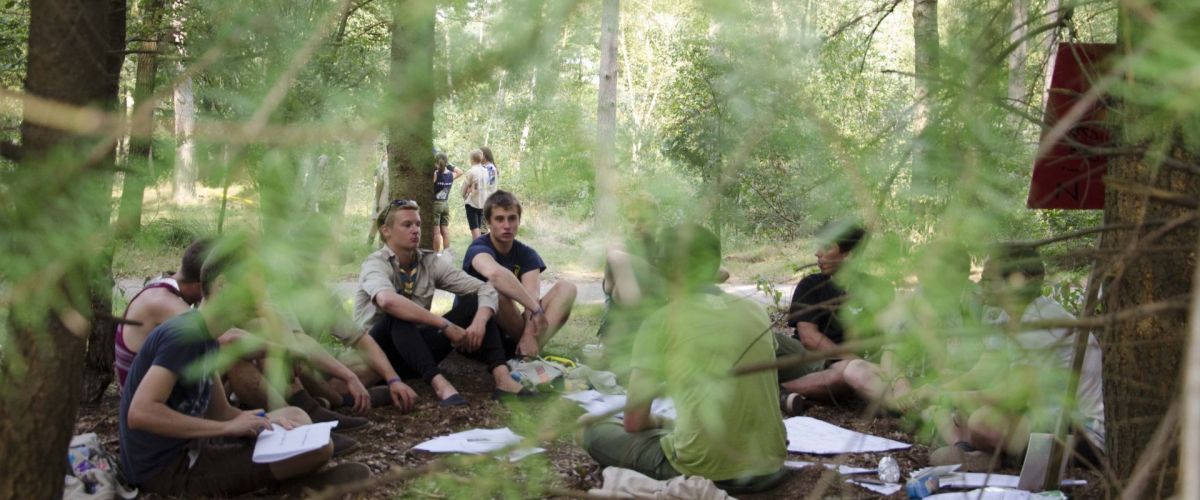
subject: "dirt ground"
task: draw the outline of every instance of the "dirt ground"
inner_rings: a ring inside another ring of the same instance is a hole
[[[537,403],[518,403],[509,408],[490,399],[492,385],[489,378],[480,376],[481,367],[454,354],[443,363],[444,372],[471,403],[467,406],[443,408],[436,405],[431,389],[418,382],[411,384],[421,397],[417,409],[404,415],[392,406],[370,410],[371,427],[350,435],[361,443],[359,450],[335,460],[364,462],[376,475],[398,467],[411,470],[443,457],[410,449],[415,445],[433,437],[467,429],[509,427],[522,436],[533,437],[546,422],[567,423],[583,413],[569,401],[554,397]],[[541,497],[566,497],[601,485],[600,467],[576,446],[568,435],[539,444],[548,451],[512,465],[494,461],[483,469],[454,466],[435,477],[397,482],[351,495],[346,498],[463,498],[472,496]],[[791,472],[782,485],[769,492],[741,497],[751,499],[799,498],[881,498],[878,494],[844,482],[820,468],[811,467]],[[914,442],[899,419],[888,417],[863,418],[864,406],[854,402],[849,405],[825,405],[812,408],[806,414],[845,428],[905,442]],[[115,454],[119,450],[117,417],[119,402],[114,386],[98,407],[81,407],[74,433],[97,432],[105,448]],[[1066,477],[1088,479],[1088,486],[1065,491],[1073,498],[1104,498],[1100,475],[1072,467]],[[909,449],[890,453],[899,463],[903,474],[927,465],[928,447],[918,444]],[[882,454],[861,454],[838,457],[791,454],[788,459],[824,462],[843,460],[845,464],[874,468]],[[543,479],[533,471],[548,462],[554,475]],[[491,482],[482,485],[473,483],[481,476],[491,476]],[[1019,470],[1009,468],[996,472],[1019,475]],[[887,498],[906,498],[902,491]],[[479,495],[480,490],[494,493]]]

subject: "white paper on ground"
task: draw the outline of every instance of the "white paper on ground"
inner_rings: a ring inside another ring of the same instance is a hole
[[[618,418],[623,418],[622,410],[626,403],[626,394],[604,394],[594,390],[588,390],[563,395],[564,398],[577,402],[589,415],[598,415],[613,414]],[[676,410],[672,401],[668,398],[655,399],[651,406],[651,413],[656,415],[674,420],[676,416]]]
[[[938,482],[942,488],[954,488],[961,489],[990,487],[1017,488],[1019,483],[1019,476],[1002,474],[970,473],[963,472],[950,475],[943,478]],[[1088,484],[1086,480],[1064,479],[1060,484],[1064,486],[1080,486]]]
[[[872,472],[876,469],[824,463],[820,463],[797,460],[787,460],[783,463],[786,468],[797,469],[809,466],[823,466],[828,469],[832,469],[837,468],[838,473],[845,475],[850,474]],[[890,495],[900,490],[903,485],[896,483],[882,484],[884,485],[855,481],[852,477],[845,481],[883,495]]]
[[[1021,490],[991,487],[962,492],[939,493],[925,497],[925,500],[1029,500],[1036,497],[1029,492]]]
[[[473,429],[435,438],[416,445],[412,449],[438,453],[454,453],[487,454],[518,444],[523,438],[507,428],[497,429]],[[544,452],[543,448],[523,448],[510,451],[508,459],[515,462],[531,455]]]
[[[811,462],[800,460],[785,460],[784,467],[792,469],[797,469],[809,466],[823,466],[828,469],[833,469],[835,464]],[[872,468],[865,468],[846,465],[836,465],[837,471],[841,474],[852,474],[870,472],[877,470]]]
[[[337,426],[339,422],[333,421],[300,426],[290,430],[286,430],[277,425],[273,425],[273,429],[259,434],[252,456],[252,462],[261,464],[278,462],[308,452],[315,450],[329,443],[331,429]]]
[[[799,416],[784,419],[788,442],[788,451],[813,454],[833,454],[879,452],[908,448],[912,445],[888,439],[856,432],[833,425],[815,418]]]

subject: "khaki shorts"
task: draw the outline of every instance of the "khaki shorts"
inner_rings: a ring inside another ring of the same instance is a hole
[[[204,439],[192,442],[195,449],[181,453],[179,457],[165,466],[152,477],[139,486],[145,492],[169,496],[193,497],[197,496],[214,497],[238,496],[278,484],[267,464],[258,464],[251,461],[256,439],[230,439],[210,440]],[[196,456],[193,464],[191,456]]]
[[[778,376],[781,383],[797,379],[809,374],[821,371],[827,368],[830,361],[839,361],[836,359],[830,359],[828,360],[817,360],[802,364],[778,369]],[[797,338],[775,332],[776,348],[776,358],[792,355],[803,354],[808,352],[803,346]]]
[[[433,222],[435,226],[448,226],[450,219],[450,210],[446,201],[433,201]]]

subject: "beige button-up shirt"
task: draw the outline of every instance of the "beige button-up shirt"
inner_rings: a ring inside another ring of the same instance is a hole
[[[461,269],[453,266],[429,250],[419,249],[411,301],[430,310],[435,290],[440,289],[459,295],[477,294],[479,307],[487,307],[498,310],[498,294],[492,286],[469,275]],[[395,291],[400,287],[399,272],[393,251],[386,245],[368,256],[362,265],[359,278],[359,286],[354,299],[354,319],[363,333],[369,331],[385,313],[374,302],[375,295],[385,290]]]

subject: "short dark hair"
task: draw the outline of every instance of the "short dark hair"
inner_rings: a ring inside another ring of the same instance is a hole
[[[712,284],[720,267],[721,253],[721,244],[719,239],[712,231],[701,225],[694,223],[687,223],[682,225],[666,228],[661,234],[656,266],[669,282],[691,286]]]
[[[493,208],[498,207],[509,210],[515,210],[518,216],[522,215],[522,208],[519,201],[515,195],[510,192],[502,190],[498,190],[486,199],[483,209],[484,220],[490,220]]]
[[[240,243],[236,243],[232,241],[226,241],[219,244],[213,245],[204,261],[199,274],[203,297],[208,297],[211,293],[213,284],[217,278],[229,271],[242,260]]]
[[[178,281],[188,283],[194,283],[200,281],[201,271],[202,266],[208,254],[209,248],[211,244],[211,239],[205,238],[197,239],[187,247],[182,257],[181,267],[178,276]]]
[[[1005,243],[996,246],[992,251],[985,270],[995,275],[995,277],[1006,279],[1010,276],[1019,272],[1030,278],[1040,279],[1045,277],[1045,267],[1043,261],[1035,247],[1024,244]]]
[[[836,243],[838,247],[839,253],[848,254],[858,247],[867,236],[866,230],[852,219],[841,219],[827,222],[821,226],[817,232],[818,238],[822,245],[830,243]]]

